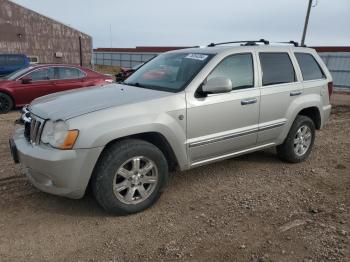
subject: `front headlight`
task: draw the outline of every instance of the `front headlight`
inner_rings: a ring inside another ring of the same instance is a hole
[[[68,124],[61,120],[59,120],[54,122],[50,120],[45,123],[45,124],[41,137],[41,142],[48,144],[56,148],[63,149],[70,149],[73,147],[76,140],[79,134],[79,130],[69,130]]]

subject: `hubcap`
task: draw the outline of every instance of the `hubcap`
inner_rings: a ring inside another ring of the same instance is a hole
[[[149,197],[153,192],[158,182],[158,170],[156,166],[153,161],[143,156],[138,156],[129,159],[123,163],[116,173],[114,179],[113,185],[113,189],[114,193],[118,200],[126,204],[137,204],[143,201]]]
[[[312,136],[312,135],[311,131],[309,127],[305,125],[302,125],[298,130],[294,139],[294,151],[297,156],[303,156],[308,150],[311,144]]]

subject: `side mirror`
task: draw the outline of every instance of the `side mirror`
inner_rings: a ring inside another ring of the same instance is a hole
[[[22,84],[28,84],[32,82],[32,78],[30,77],[25,77],[21,79]]]
[[[207,81],[202,87],[202,92],[205,93],[210,93],[214,94],[219,93],[226,93],[232,91],[233,85],[232,86],[232,82],[229,78],[223,77],[216,77]]]

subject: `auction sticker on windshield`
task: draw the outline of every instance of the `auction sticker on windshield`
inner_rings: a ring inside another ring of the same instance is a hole
[[[190,53],[192,54],[188,54],[185,58],[199,60],[203,61],[204,60],[208,57],[208,55],[198,54]]]

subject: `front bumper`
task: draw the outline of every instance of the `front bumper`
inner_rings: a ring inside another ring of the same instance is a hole
[[[37,188],[42,191],[53,194],[76,199],[83,197],[94,167],[100,154],[104,148],[102,147],[86,149],[64,150],[55,149],[44,145],[32,145],[24,138],[24,128],[17,129],[12,139],[11,151],[15,152],[14,157],[17,154],[19,162],[22,164],[26,171],[26,174],[31,183]]]

